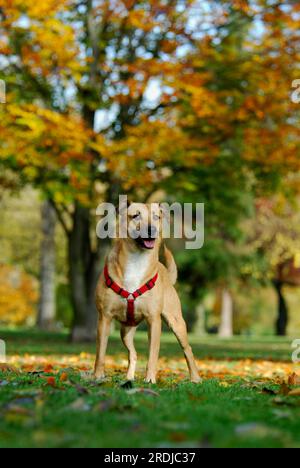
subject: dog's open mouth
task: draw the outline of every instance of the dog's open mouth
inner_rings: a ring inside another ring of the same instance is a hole
[[[137,243],[143,248],[148,249],[152,249],[154,248],[156,239],[154,238],[141,238],[141,237],[137,239]]]

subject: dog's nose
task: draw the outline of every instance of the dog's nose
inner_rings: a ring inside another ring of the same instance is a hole
[[[155,226],[149,225],[148,228],[148,237],[151,238],[155,238],[157,234],[157,228]]]

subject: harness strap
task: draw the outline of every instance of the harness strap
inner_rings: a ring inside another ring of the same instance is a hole
[[[134,311],[135,309],[134,304],[137,297],[141,296],[148,291],[152,289],[155,285],[158,277],[158,273],[152,278],[139,288],[135,292],[131,293],[121,287],[109,276],[107,263],[104,268],[104,274],[106,286],[114,291],[114,292],[127,300],[127,320],[124,324],[131,326],[136,326],[137,324],[134,317]]]

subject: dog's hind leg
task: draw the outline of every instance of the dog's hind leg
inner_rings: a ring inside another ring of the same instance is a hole
[[[100,316],[98,323],[97,342],[97,346],[95,368],[94,373],[95,377],[100,379],[104,377],[105,357],[108,341],[109,333],[110,331],[111,319],[104,316]]]
[[[150,383],[156,383],[157,364],[158,362],[160,345],[161,331],[161,319],[160,314],[152,319],[150,323],[148,323],[149,329],[148,328],[149,344],[149,355],[146,375],[145,382]]]
[[[190,378],[192,382],[197,383],[201,381],[195,361],[191,347],[189,344],[187,331],[186,324],[182,316],[181,307],[179,299],[174,294],[174,297],[165,307],[162,314],[163,318],[174,333],[180,345],[183,350],[190,374]]]
[[[134,337],[136,329],[136,327],[132,326],[121,325],[121,338],[124,345],[128,351],[128,363],[127,380],[134,380],[136,366],[137,360],[137,355],[136,350],[134,344]]]

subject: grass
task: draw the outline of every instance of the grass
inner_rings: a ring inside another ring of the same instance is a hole
[[[136,382],[131,390],[120,387],[125,380],[126,355],[116,333],[111,338],[107,358],[108,378],[105,382],[96,382],[87,374],[93,365],[94,345],[70,345],[64,333],[49,334],[25,330],[19,331],[0,331],[0,338],[6,340],[9,368],[2,367],[0,374],[0,447],[226,447],[300,447],[300,396],[288,396],[288,391],[299,383],[290,379],[290,387],[283,385],[293,373],[299,374],[299,365],[291,362],[291,340],[266,338],[235,338],[231,340],[219,340],[215,337],[190,337],[203,379],[202,385],[194,385],[188,382],[186,368],[180,349],[171,335],[163,334],[158,385],[145,385],[143,380],[147,351],[147,339],[144,333],[137,333],[136,342],[140,358]]]

